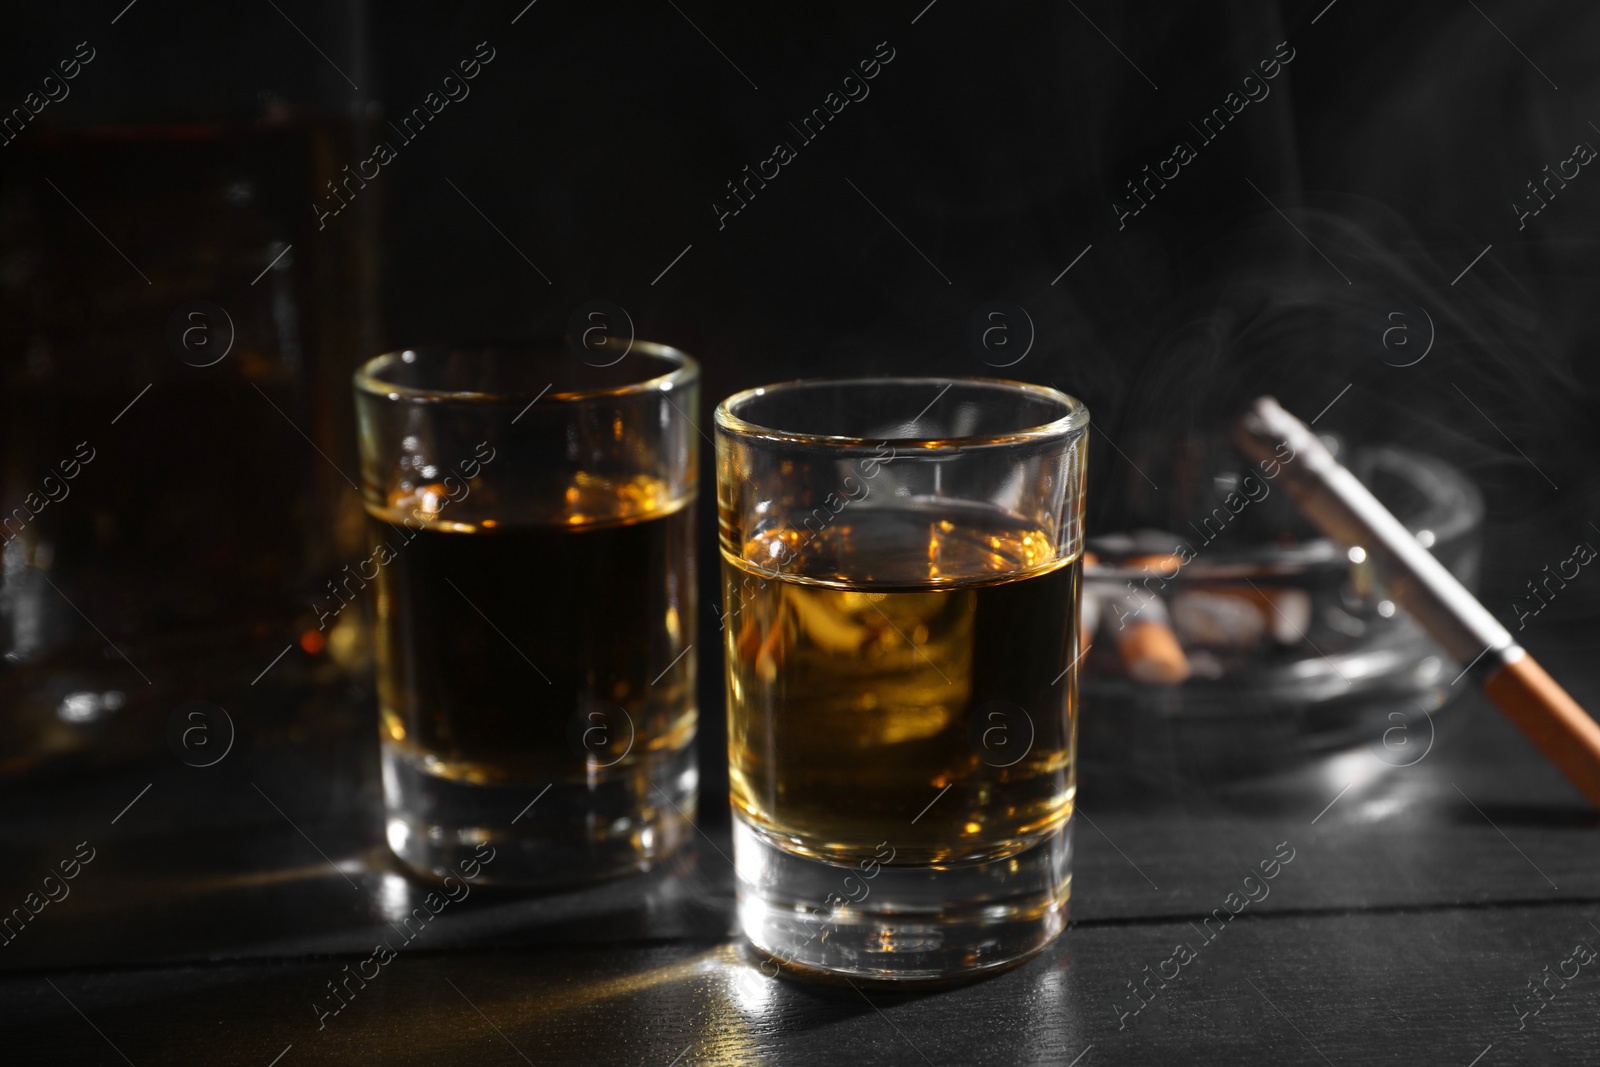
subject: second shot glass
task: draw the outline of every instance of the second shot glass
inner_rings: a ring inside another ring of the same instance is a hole
[[[871,979],[943,979],[1014,964],[1046,946],[1066,925],[1075,787],[1077,625],[1088,412],[1076,399],[1049,388],[992,379],[900,379],[796,381],[735,394],[720,405],[715,416],[731,788],[740,922],[756,949],[789,968]]]
[[[387,839],[394,852],[416,871],[442,875],[463,863],[480,864],[484,881],[523,885],[574,883],[647,868],[691,836],[696,797],[694,508],[699,437],[691,422],[699,394],[696,363],[672,348],[635,342],[596,365],[554,343],[412,348],[374,358],[355,375],[363,485],[372,552],[354,570],[377,585],[376,663]]]

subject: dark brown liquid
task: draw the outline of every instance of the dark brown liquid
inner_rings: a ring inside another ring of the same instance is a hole
[[[859,509],[795,547],[791,567],[775,578],[723,553],[729,686],[730,781],[734,806],[752,823],[793,850],[841,861],[871,857],[880,841],[894,841],[898,862],[959,862],[1014,854],[1056,829],[1073,811],[1078,559],[1052,559],[1048,538],[1008,522],[1003,514],[978,512],[956,524],[913,510]],[[789,573],[834,573],[853,570],[855,580],[796,577]],[[746,558],[769,559],[768,545],[752,544]],[[955,581],[944,576],[987,573],[994,577]]]
[[[384,740],[429,773],[480,784],[579,779],[686,746],[694,734],[692,623],[694,617],[693,500],[672,510],[605,524],[407,527],[368,515],[373,544],[389,544],[393,558],[378,568],[378,680]]]

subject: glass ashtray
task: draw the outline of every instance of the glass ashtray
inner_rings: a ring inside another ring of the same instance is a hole
[[[1084,573],[1081,742],[1086,760],[1243,776],[1273,772],[1293,762],[1365,744],[1388,745],[1398,723],[1411,750],[1378,753],[1395,765],[1422,754],[1459,668],[1389,597],[1360,547],[1346,548],[1312,535],[1281,498],[1272,504],[1285,521],[1271,539],[1236,545],[1224,535],[1231,520],[1254,500],[1232,492],[1220,506],[1190,525],[1190,536],[1149,529],[1090,538]],[[1470,590],[1477,584],[1484,507],[1481,494],[1463,474],[1438,458],[1388,445],[1357,449],[1345,462],[1370,489]]]

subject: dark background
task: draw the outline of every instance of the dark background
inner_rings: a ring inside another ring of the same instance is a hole
[[[812,5],[778,8],[703,3],[203,4],[114,0],[68,7],[10,4],[0,20],[0,109],[12,108],[85,39],[97,56],[0,156],[4,504],[10,508],[60,454],[155,382],[90,471],[69,514],[87,526],[155,499],[172,519],[110,573],[64,571],[67,592],[144,669],[163,668],[157,725],[181,695],[215,695],[195,619],[226,624],[227,603],[168,605],[159,590],[183,585],[200,559],[183,530],[207,529],[206,567],[293,594],[302,616],[266,609],[239,628],[238,708],[255,772],[316,782],[297,800],[332,819],[359,806],[340,785],[370,774],[370,755],[328,754],[327,738],[366,730],[363,712],[242,685],[305,626],[302,608],[329,568],[251,571],[254,547],[336,540],[353,499],[329,467],[356,470],[346,380],[359,359],[402,343],[561,333],[580,304],[603,298],[627,309],[638,337],[681,346],[704,365],[702,428],[719,397],[780,378],[833,374],[997,374],[1056,385],[1084,399],[1092,411],[1091,533],[1139,522],[1140,479],[1169,469],[1187,441],[1219,432],[1247,398],[1270,391],[1301,417],[1357,441],[1398,441],[1452,459],[1477,481],[1490,510],[1480,588],[1488,606],[1537,654],[1563,655],[1569,687],[1591,693],[1600,579],[1587,570],[1520,631],[1515,604],[1578,541],[1600,545],[1600,362],[1595,359],[1600,181],[1587,166],[1520,230],[1517,209],[1541,170],[1600,140],[1600,9],[1577,3],[1084,3]],[[269,206],[237,262],[169,270],[171,243],[205,245],[219,225],[202,203],[211,146],[131,170],[52,147],[93,127],[218,122],[249,130],[275,115],[336,124],[310,165],[269,143],[258,157],[327,176],[356,159],[485,40],[496,57],[327,231],[316,231],[311,190]],[[103,910],[82,941],[52,952],[39,930],[27,967],[125,967],[288,943],[295,913],[279,903],[256,941],[214,911],[185,919],[145,865],[123,859],[127,898],[166,917],[120,949],[105,931],[132,919]],[[17,862],[53,853],[89,787],[27,759],[25,731],[7,753],[28,778],[5,802]],[[175,357],[167,332],[173,312],[192,299],[215,300],[237,313],[242,353],[202,379]],[[270,846],[233,841],[204,856],[180,849],[175,828],[217,799],[199,790],[164,814],[151,854],[225,901],[215,871],[264,864]],[[1352,893],[1330,890],[1318,906],[1406,909],[1462,891],[1445,866],[1396,861],[1415,893],[1374,890],[1351,858]],[[883,42],[895,57],[810,145],[789,130]],[[1190,130],[1283,42],[1295,57],[1212,143]],[[303,316],[293,328],[246,282],[292,239]],[[799,155],[722,229],[712,203],[781,139]],[[704,796],[721,797],[720,669],[701,657]],[[1117,225],[1124,185],[1171,154],[1176,139],[1199,153],[1139,214]],[[702,491],[702,648],[716,648],[709,447]],[[1002,353],[970,343],[972,316],[997,299],[1025,309]],[[1539,827],[1570,798],[1533,788],[1490,812]],[[126,766],[140,745],[98,769],[112,811],[149,779]],[[1381,854],[1440,848],[1461,871],[1482,869],[1478,853],[1397,834]],[[22,665],[3,680],[8,704],[75,667],[47,659],[43,682]],[[80,617],[62,610],[47,647],[100,646]],[[1144,853],[1204,852],[1152,815]],[[1516,739],[1486,723],[1473,749],[1484,773]],[[328,682],[297,650],[284,664],[296,687]],[[1335,950],[1341,935],[1307,919],[1294,936]],[[296,481],[317,484],[289,515],[276,494]],[[1488,876],[1466,894],[1491,907],[1500,883]],[[1575,852],[1551,838],[1587,879],[1592,840]],[[56,195],[62,192],[104,231],[97,237]],[[1088,915],[1121,923],[1103,896]],[[819,1027],[827,1004],[799,1012]]]
[[[484,40],[497,58],[361,196],[381,203],[380,321],[372,345],[561,332],[580,303],[606,298],[629,310],[637,335],[681,346],[704,362],[707,406],[733,389],[783,377],[837,373],[994,373],[966,340],[969,316],[995,298],[1023,306],[1035,327],[1032,349],[1009,375],[1059,385],[1087,400],[1102,430],[1136,460],[1177,431],[1220,424],[1247,395],[1275,391],[1306,418],[1353,382],[1325,425],[1366,438],[1415,441],[1468,465],[1515,544],[1568,547],[1593,509],[1596,440],[1592,237],[1600,196],[1587,191],[1587,169],[1520,232],[1513,201],[1578,142],[1600,138],[1589,122],[1600,70],[1585,51],[1600,15],[1576,4],[1225,3],[1194,5],[937,4],[927,10],[829,5],[792,11],[607,4],[244,5],[226,9],[141,0],[111,26],[97,9],[18,9],[7,16],[0,98],[11,106],[82,39],[99,50],[64,103],[50,105],[18,144],[61,126],[190,118],[258,119],[269,100],[324,113],[367,116],[380,136]],[[789,130],[883,41],[896,56],[813,144]],[[1190,129],[1286,40],[1295,58],[1212,144]],[[1122,230],[1112,203],[1182,138],[1200,155]],[[721,230],[711,203],[783,138],[799,155]],[[1434,324],[1432,351],[1412,368],[1386,365],[1379,337],[1401,307],[1417,352]],[[1127,464],[1099,448],[1092,508],[1114,511]],[[1516,590],[1531,560],[1491,552],[1487,582]],[[154,348],[164,340],[164,316],[128,344]]]
[[[1365,442],[1407,443],[1457,461],[1485,491],[1489,509],[1483,599],[1511,625],[1532,581],[1595,532],[1599,446],[1595,228],[1600,206],[1586,169],[1519,230],[1527,183],[1600,135],[1590,123],[1600,68],[1585,51],[1600,14],[1578,4],[1227,4],[826,6],[790,11],[593,4],[187,5],[142,1],[127,9],[15,10],[1,46],[0,100],[16,102],[83,39],[98,56],[0,157],[84,126],[227,120],[247,128],[274,112],[352,120],[315,167],[323,178],[368,155],[373,137],[399,144],[398,157],[320,232],[309,194],[274,205],[277,230],[302,234],[298,257],[354,240],[363,250],[360,286],[338,291],[307,329],[310,364],[283,376],[278,402],[346,472],[356,469],[343,381],[358,358],[404,343],[563,333],[579,305],[605,299],[626,309],[638,337],[674,343],[704,364],[704,427],[719,397],[761,382],[828,374],[999,374],[1058,385],[1087,401],[1102,443],[1091,450],[1090,532],[1138,525],[1145,479],[1161,483],[1188,439],[1218,432],[1251,395],[1273,392],[1305,419],[1331,406],[1318,427]],[[214,277],[159,279],[147,307],[117,320],[117,342],[87,374],[126,382],[101,400],[108,417],[148,379],[188,373],[189,395],[154,411],[174,452],[223,456],[218,471],[267,447],[270,465],[343,487],[282,423],[256,433],[198,413],[248,367],[225,364],[199,388],[167,344],[168,317],[187,298],[216,294]],[[55,456],[29,445],[41,412],[16,374],[32,342],[18,329],[7,340],[16,497]],[[483,42],[496,58],[408,145],[390,130]],[[811,144],[791,129],[883,42],[895,57]],[[781,140],[799,153],[739,214],[718,220],[727,185]],[[1294,57],[1210,144],[1192,128],[1274,55]],[[1181,138],[1199,153],[1140,213],[1118,222],[1126,185],[1169,156]],[[86,258],[128,283],[134,278],[54,199],[55,223],[33,239],[84,241],[64,276],[75,284]],[[1600,585],[1582,580],[1533,618],[1526,638],[1595,614]],[[969,325],[993,300],[1009,301],[1007,349],[974,346]],[[193,465],[151,471],[136,473],[192,504]],[[76,162],[109,201],[135,196],[110,168]],[[205,233],[180,201],[152,237]],[[716,752],[720,684],[703,670],[709,751]],[[75,440],[82,403],[54,411],[55,437]],[[39,179],[89,181],[56,165],[18,182],[51,199]],[[324,294],[359,272],[330,255],[337,278],[312,280]],[[263,359],[283,361],[284,335],[263,329]],[[702,604],[718,596],[708,538]],[[277,246],[259,241],[239,280]],[[138,264],[138,237],[120,233],[120,247]],[[125,632],[134,637],[148,618],[128,611]]]

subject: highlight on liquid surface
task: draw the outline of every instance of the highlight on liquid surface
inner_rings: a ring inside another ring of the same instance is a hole
[[[1057,830],[1071,814],[1075,786],[1076,624],[1080,571],[1078,556],[1056,557],[1050,540],[1003,511],[973,507],[957,518],[944,506],[937,515],[913,508],[850,508],[819,531],[778,530],[744,545],[741,559],[723,548],[725,650],[728,660],[730,783],[735,811],[786,850],[842,862],[872,857],[879,842],[892,841],[897,864],[940,865],[999,858],[1021,851]],[[785,565],[763,571],[748,561],[776,559]]]
[[[691,624],[695,601],[692,497],[665,501],[654,483],[612,486],[593,478],[569,492],[566,510],[554,522],[448,521],[448,506],[418,525],[414,499],[397,500],[388,512],[368,508],[371,543],[390,547],[378,572],[378,681],[382,739],[405,759],[436,776],[472,783],[578,782],[628,773],[631,766],[691,744],[696,722]]]

